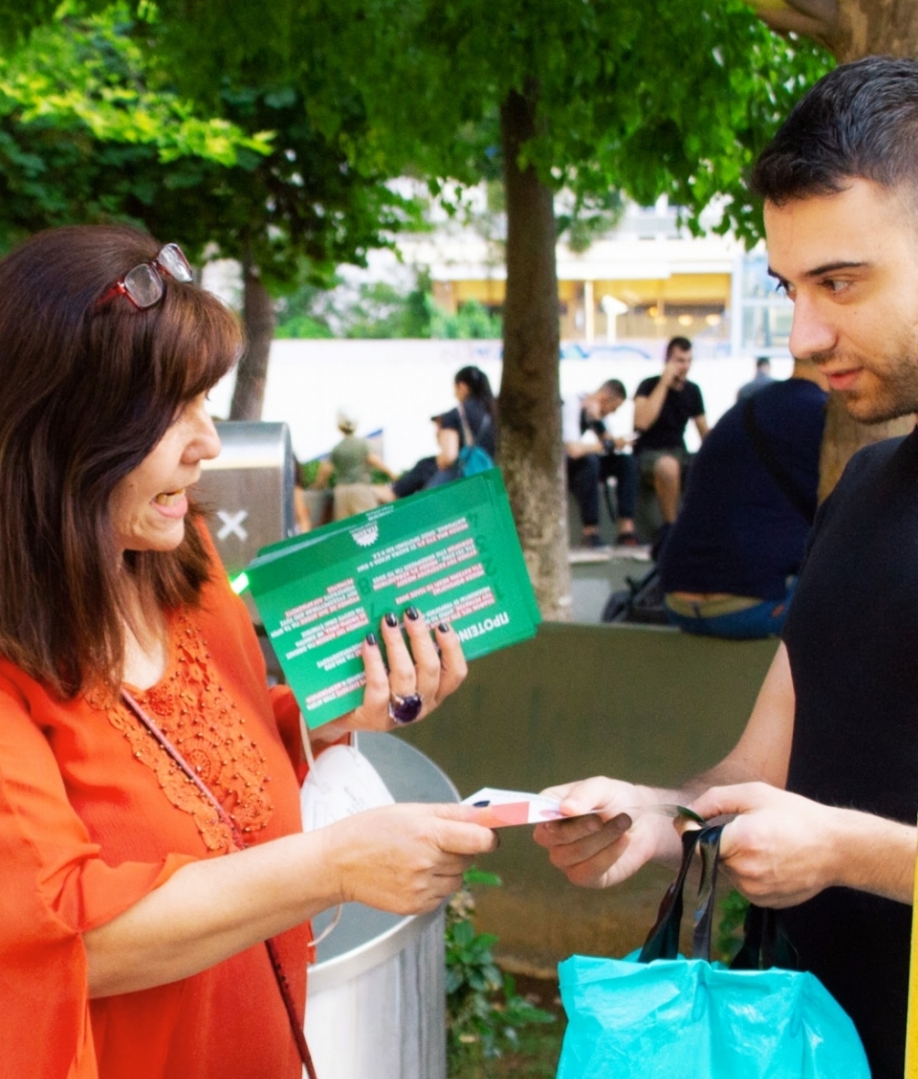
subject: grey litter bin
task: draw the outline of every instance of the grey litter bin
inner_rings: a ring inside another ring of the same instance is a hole
[[[446,1079],[445,945],[443,908],[424,916],[406,917],[389,914],[358,904],[345,904],[339,924],[318,947],[317,963],[309,969],[306,1032],[319,1079]],[[380,774],[397,802],[458,802],[458,793],[448,777],[424,754],[390,734],[360,733],[359,748]],[[325,912],[313,922],[316,935],[330,922],[334,912]]]
[[[221,558],[228,572],[232,574],[242,570],[255,556],[261,547],[293,535],[295,531],[293,500],[295,465],[289,429],[286,423],[249,422],[235,421],[216,424],[222,445],[221,453],[216,459],[202,462],[203,473],[196,490],[197,497],[211,512],[210,529]]]

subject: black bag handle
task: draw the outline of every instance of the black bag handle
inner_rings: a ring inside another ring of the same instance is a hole
[[[756,970],[774,967],[791,970],[800,970],[799,957],[794,947],[780,928],[777,912],[769,908],[762,908],[751,904],[747,911],[744,923],[744,938],[740,949],[730,965],[730,970]]]
[[[696,849],[701,856],[702,869],[697,900],[692,943],[692,958],[710,961],[713,921],[716,908],[716,885],[720,841],[723,825],[687,830],[682,834],[683,857],[675,879],[667,891],[659,908],[657,919],[646,940],[639,957],[639,962],[650,962],[656,959],[676,959],[679,951],[679,937],[684,905],[683,896],[685,883]],[[745,916],[742,945],[730,966],[730,970],[758,970],[776,966],[786,969],[799,969],[799,962],[793,947],[780,929],[775,910],[750,905]]]
[[[686,830],[681,836],[683,856],[677,876],[667,891],[659,909],[657,919],[646,940],[639,957],[639,962],[649,962],[655,959],[676,959],[679,949],[679,936],[684,904],[683,899],[684,884],[696,850],[700,850],[702,861],[702,871],[693,937],[693,958],[710,959],[717,866],[717,856],[722,825]]]

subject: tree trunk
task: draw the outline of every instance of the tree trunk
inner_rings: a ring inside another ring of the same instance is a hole
[[[891,55],[910,58],[918,55],[918,7],[913,0],[776,0],[748,0],[750,5],[768,26],[780,33],[795,32],[812,38],[828,49],[841,64],[870,55]]]
[[[258,267],[247,259],[243,264],[244,299],[243,315],[248,341],[247,347],[238,367],[230,414],[230,420],[260,420],[264,401],[270,348],[275,328],[275,314],[272,300],[261,280]]]
[[[556,234],[552,190],[540,180],[534,168],[520,165],[520,148],[536,131],[536,95],[512,92],[502,104],[500,116],[507,212],[506,295],[503,316],[503,369],[499,403],[500,435],[499,458],[528,569],[542,615],[549,620],[570,620],[571,610],[566,494],[561,434],[559,366],[560,345],[557,274],[555,256]]]
[[[915,57],[918,52],[918,6],[911,0],[843,0],[839,4],[839,34],[829,45],[838,62],[846,62],[870,55],[892,55],[902,57]]]

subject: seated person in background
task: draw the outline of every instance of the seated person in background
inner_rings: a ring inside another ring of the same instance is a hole
[[[669,620],[690,633],[734,638],[758,638],[781,634],[816,508],[820,449],[825,419],[826,381],[811,362],[796,361],[791,379],[772,383],[734,406],[717,422],[693,462],[681,510],[658,557]]]
[[[737,401],[741,401],[775,381],[771,374],[771,365],[768,357],[757,357],[755,365],[756,371],[754,378],[740,387],[737,393]]]
[[[467,446],[478,445],[494,460],[496,451],[496,403],[487,374],[476,366],[467,366],[458,371],[453,382],[457,406],[432,419],[437,425],[437,439],[439,451],[436,457],[437,472],[425,486],[431,487],[461,477],[459,462],[460,451]]]
[[[383,485],[372,485],[371,469],[382,471],[393,481],[397,476],[373,450],[367,440],[356,436],[357,418],[345,409],[338,411],[337,426],[345,437],[332,449],[329,459],[322,462],[313,485],[315,489],[325,489],[332,475],[336,475],[333,516],[336,521],[374,508],[387,499],[381,494],[388,489]]]
[[[700,387],[686,378],[692,362],[692,344],[686,337],[674,337],[667,344],[663,374],[642,380],[635,395],[634,426],[639,435],[634,448],[641,477],[652,484],[659,502],[664,531],[675,521],[679,506],[683,470],[687,462],[684,434],[689,419],[693,420],[702,441],[709,431],[704,411],[704,405]]]
[[[618,409],[627,397],[623,384],[617,379],[605,381],[594,393],[572,397],[564,403],[562,417],[562,436],[565,448],[568,485],[578,504],[583,528],[582,544],[587,547],[599,545],[599,484],[614,476],[617,481],[618,524],[617,543],[631,547],[637,543],[634,528],[634,513],[637,488],[637,466],[633,455],[616,452],[627,445],[627,439],[612,437],[605,426],[604,418]]]
[[[458,403],[456,407],[431,418],[436,426],[437,455],[423,458],[394,482],[389,490],[389,498],[403,498],[422,490],[442,484],[461,477],[459,457],[462,449],[473,444],[481,447],[493,460],[496,449],[496,403],[488,376],[477,366],[468,366],[459,370],[454,377],[454,392]]]

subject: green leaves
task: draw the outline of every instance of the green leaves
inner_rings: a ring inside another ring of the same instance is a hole
[[[504,1049],[515,1044],[521,1027],[531,1024],[554,1022],[554,1016],[536,1007],[517,994],[513,977],[500,970],[493,959],[492,948],[498,938],[490,934],[477,934],[472,919],[475,904],[468,889],[471,884],[495,886],[501,883],[499,877],[473,868],[464,874],[464,888],[448,904],[446,918],[446,967],[448,1055],[453,1065],[472,1050],[486,1057],[500,1056]]]
[[[420,206],[387,187],[388,174],[373,163],[363,112],[352,97],[336,118],[334,136],[323,133],[309,117],[302,90],[240,60],[243,70],[220,72],[202,96],[194,99],[180,92],[182,57],[162,47],[172,31],[165,8],[145,4],[146,21],[134,17],[127,2],[106,8],[99,15],[76,16],[88,6],[72,0],[25,42],[0,58],[0,245],[7,245],[23,233],[54,225],[116,219],[140,223],[156,234],[179,237],[191,254],[232,257],[260,267],[262,281],[273,291],[284,291],[303,278],[320,284],[340,262],[364,263],[368,249],[390,245],[392,233],[419,220]]]
[[[361,258],[366,249],[408,222],[413,210],[385,196],[384,179],[408,172],[438,181],[473,182],[500,174],[496,113],[510,92],[524,93],[538,104],[538,133],[522,151],[553,189],[569,188],[582,201],[615,189],[647,205],[665,193],[696,223],[703,208],[720,198],[722,226],[753,239],[760,231],[759,213],[743,187],[752,161],[795,100],[832,62],[809,41],[773,35],[742,0],[660,0],[649,6],[612,0],[325,0],[273,0],[267,7],[226,0],[177,0],[124,4],[94,19],[77,20],[73,11],[99,10],[100,4],[73,1],[1,67],[0,96],[16,105],[19,124],[46,123],[93,139],[155,149],[160,165],[190,158],[256,173],[259,158],[274,155],[258,195],[295,182],[280,157],[296,154],[306,197],[327,202],[334,226],[313,215],[279,213],[290,235],[304,227],[322,242],[298,245],[298,255]],[[0,27],[8,39],[50,19],[49,5],[20,6],[0,0]],[[277,280],[289,278],[290,264],[278,257],[277,244],[266,244],[264,252]],[[218,205],[237,218],[236,199]],[[303,165],[316,168],[313,184]]]
[[[26,43],[0,57],[0,244],[7,245],[24,233],[54,225],[116,219],[143,222],[158,193],[195,186],[208,166],[233,166],[242,159],[261,158],[271,151],[271,138],[260,132],[249,134],[223,117],[208,117],[169,86],[162,72],[147,62],[124,7],[115,7],[100,15],[80,20],[61,13],[51,24],[36,31]]]
[[[493,173],[496,111],[511,91],[537,101],[540,131],[522,151],[547,183],[586,198],[614,188],[648,204],[664,193],[686,208],[693,221],[716,196],[726,195],[724,223],[750,235],[759,227],[742,185],[750,165],[794,100],[832,61],[809,42],[773,35],[741,0],[659,0],[653,5],[624,4],[617,0],[509,0],[497,5],[481,0],[344,0],[336,4],[307,0],[283,8],[283,21],[293,41],[284,75],[300,88],[311,120],[327,137],[349,126],[356,134],[342,145],[355,168],[371,161],[394,174],[407,168],[438,180],[457,179],[468,184]],[[165,0],[163,11],[187,10],[176,0]],[[250,47],[253,59],[268,45],[260,39]]]
[[[7,116],[15,111],[17,121],[24,126],[41,120],[66,131],[81,127],[94,140],[155,146],[164,162],[186,155],[199,156],[225,165],[234,164],[241,148],[265,155],[270,149],[270,138],[261,132],[251,136],[221,117],[210,118],[164,83],[164,77],[147,61],[123,7],[111,7],[105,14],[82,20],[61,18],[35,32],[27,44],[0,58],[0,92]]]

